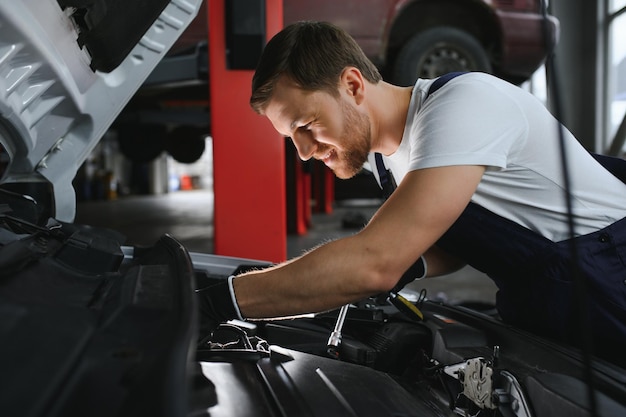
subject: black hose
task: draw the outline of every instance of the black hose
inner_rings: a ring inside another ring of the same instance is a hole
[[[570,266],[574,284],[575,294],[580,332],[581,336],[580,345],[583,363],[583,373],[586,383],[590,416],[594,417],[598,416],[596,395],[592,364],[593,343],[588,314],[587,286],[586,277],[582,275],[578,259],[578,247],[577,247],[572,204],[571,187],[568,161],[564,136],[564,127],[561,123],[557,123],[558,134],[560,149],[560,161],[562,168],[564,187],[564,196],[566,204],[568,228],[570,237],[569,242],[569,247],[571,259]],[[556,64],[554,60],[554,51],[552,47],[552,41],[549,37],[548,24],[548,10],[544,0],[542,0],[542,12],[543,16],[542,23],[543,36],[546,48],[549,52],[546,58],[546,82],[552,104],[552,111],[556,119],[560,122],[562,114],[560,100],[560,93],[556,79]]]

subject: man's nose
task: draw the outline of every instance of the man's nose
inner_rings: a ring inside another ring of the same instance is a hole
[[[314,139],[309,132],[295,132],[292,137],[292,141],[294,145],[301,160],[306,161],[312,158],[315,153],[317,149],[317,143]]]

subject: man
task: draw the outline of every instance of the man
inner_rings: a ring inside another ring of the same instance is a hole
[[[204,314],[218,320],[270,318],[327,310],[390,290],[414,263],[431,277],[451,272],[467,263],[487,273],[499,287],[497,304],[501,317],[509,323],[575,344],[579,332],[571,265],[570,227],[559,155],[559,125],[539,101],[521,89],[483,73],[468,73],[452,78],[433,91],[434,80],[420,80],[412,87],[398,87],[382,81],[378,71],[346,33],[328,23],[302,22],[286,27],[267,44],[254,76],[250,103],[254,110],[268,118],[278,132],[291,139],[303,161],[312,158],[323,161],[339,178],[350,178],[360,170],[372,152],[385,155],[383,173],[389,171],[398,186],[362,231],[350,237],[327,243],[288,263],[230,278],[227,282],[200,292]],[[596,336],[611,349],[626,346],[626,185],[607,171],[563,128],[571,174],[571,202],[581,275],[588,281],[589,316]]]

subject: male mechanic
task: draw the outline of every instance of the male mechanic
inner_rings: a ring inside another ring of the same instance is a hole
[[[487,74],[465,73],[440,83],[433,92],[434,80],[419,79],[413,87],[397,87],[381,80],[381,76],[352,38],[340,29],[325,23],[301,22],[286,27],[267,44],[253,78],[251,107],[270,121],[278,132],[292,140],[301,159],[321,159],[340,179],[354,176],[368,159],[376,166],[372,153],[382,153],[383,168],[375,173],[379,181],[397,183],[396,189],[359,234],[324,244],[296,259],[268,269],[243,274],[199,293],[204,315],[217,320],[270,318],[329,310],[391,289],[412,265],[428,277],[448,273],[468,264],[488,274],[498,286],[497,307],[504,322],[575,344],[580,334],[572,272],[570,235],[559,149],[559,125],[541,102],[523,90]],[[593,328],[596,346],[609,351],[626,348],[626,185],[599,164],[567,130],[563,129],[571,177],[571,199],[579,273],[587,280],[588,316]]]

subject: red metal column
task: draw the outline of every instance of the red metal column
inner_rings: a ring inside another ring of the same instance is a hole
[[[334,181],[335,177],[333,172],[320,161],[314,161],[313,170],[312,186],[315,203],[315,211],[318,213],[331,214],[333,210],[334,196]]]
[[[296,178],[298,179],[297,184],[299,188],[298,196],[299,200],[299,216],[300,220],[299,222],[298,235],[305,235],[311,226],[312,216],[311,200],[312,190],[312,182],[311,165],[312,161],[305,162],[304,165],[300,160],[297,166],[299,172]]]
[[[286,259],[286,201],[285,197],[284,140],[272,127],[269,121],[253,112],[248,105],[253,70],[228,70],[226,62],[225,14],[225,0],[208,0],[209,44],[209,64],[211,119],[213,141],[215,210],[215,254],[243,257],[278,262]],[[268,40],[283,27],[282,0],[266,0],[266,31]]]

